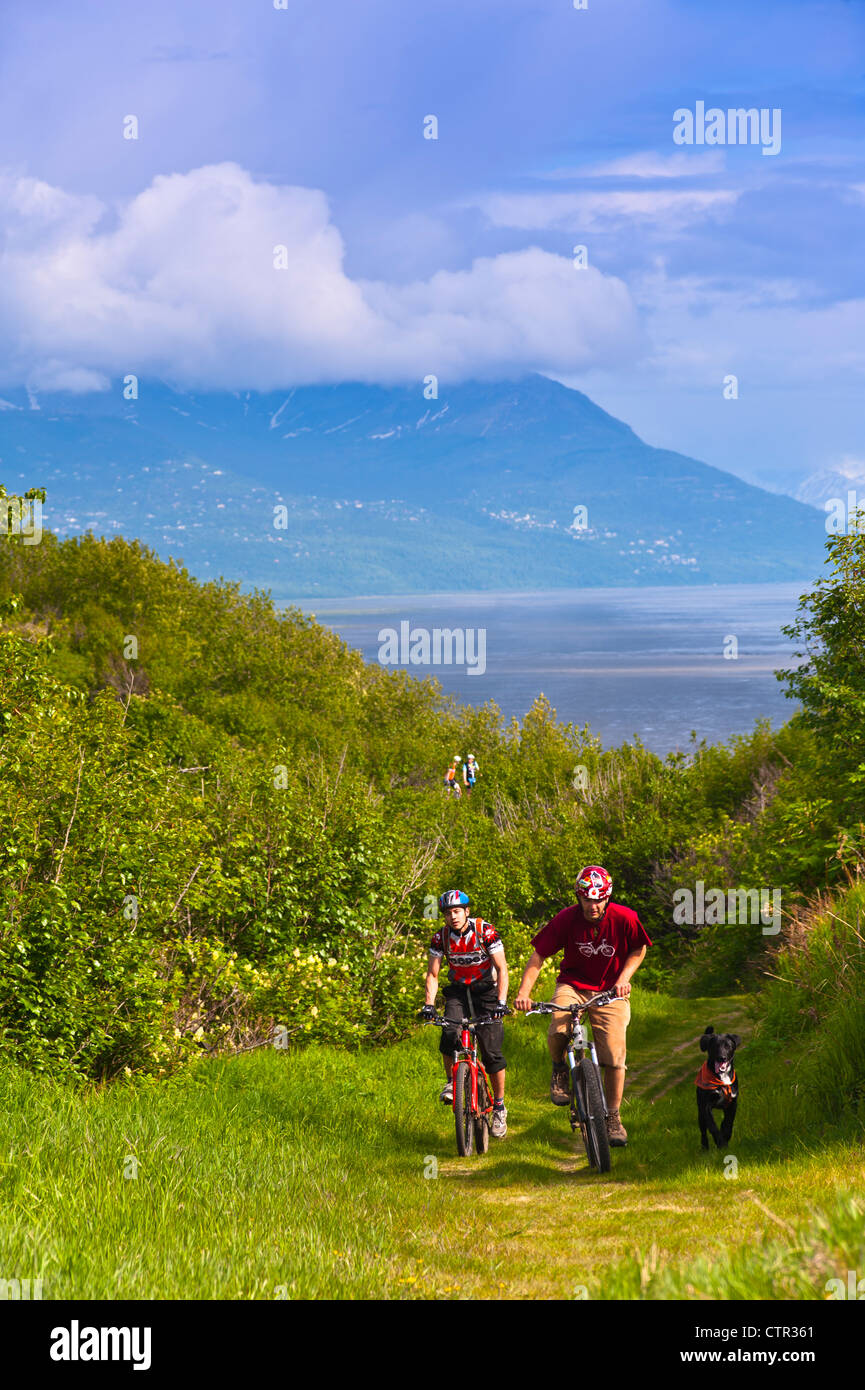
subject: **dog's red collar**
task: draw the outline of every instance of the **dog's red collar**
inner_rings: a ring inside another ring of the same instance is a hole
[[[714,1090],[721,1092],[727,1101],[731,1100],[733,1088],[736,1082],[736,1075],[734,1070],[729,1083],[724,1083],[709,1070],[708,1063],[704,1062],[696,1076],[696,1084],[699,1089]]]

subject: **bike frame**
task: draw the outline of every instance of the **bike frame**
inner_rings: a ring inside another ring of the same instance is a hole
[[[591,1026],[589,1021],[583,1023],[583,1012],[590,1007],[602,1006],[610,1002],[614,996],[609,989],[600,993],[597,999],[575,1011],[571,1009],[572,1015],[571,1031],[565,1053],[571,1081],[570,1092],[576,1098],[577,1112],[571,1105],[570,1112],[572,1129],[576,1128],[577,1123],[586,1125],[588,1118],[584,1112],[578,1088],[575,1083],[574,1072],[586,1060],[590,1060],[600,1072],[594,1041],[587,1033],[587,1027]],[[552,1004],[545,1004],[528,1012],[551,1013],[557,1011]],[[600,1089],[605,1117],[609,1114],[604,1086],[602,1079]],[[567,1012],[566,1006],[559,1011]]]
[[[599,1068],[594,1041],[587,1035],[586,1027],[579,1014],[574,1014],[571,1035],[566,1048],[566,1057],[572,1080],[577,1067],[586,1057],[587,1051],[593,1064]],[[587,1117],[583,1111],[579,1088],[572,1083],[571,1091],[577,1102],[577,1120],[584,1125],[587,1121]],[[604,1085],[600,1087],[605,1119],[608,1114]]]
[[[492,1110],[492,1100],[482,1111],[479,1107],[478,1094],[479,1090],[478,1083],[479,1074],[483,1076],[486,1087],[486,1095],[492,1097],[492,1090],[487,1073],[477,1057],[477,1041],[473,1031],[464,1021],[461,1028],[460,1047],[454,1058],[454,1072],[461,1061],[468,1062],[470,1071],[472,1112],[477,1116],[487,1114]],[[456,1112],[456,1089],[452,1101],[452,1110]]]

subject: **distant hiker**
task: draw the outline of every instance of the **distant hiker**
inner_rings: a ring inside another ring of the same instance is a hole
[[[626,1068],[626,1032],[630,1017],[631,978],[640,965],[651,942],[635,911],[610,901],[613,880],[603,867],[594,865],[582,869],[575,884],[577,903],[560,911],[531,939],[535,949],[525,969],[514,1008],[523,1013],[531,1008],[531,993],[545,959],[565,950],[552,1003],[565,1006],[587,1002],[597,993],[614,987],[617,998],[607,1005],[588,1012],[598,1059],[604,1071],[604,1088],[608,1110],[607,1129],[611,1146],[624,1147],[628,1136],[621,1122],[620,1111]],[[569,1102],[567,1068],[563,1061],[572,1015],[563,1011],[552,1015],[547,1042],[553,1065],[549,1099],[563,1106]]]
[[[465,762],[463,766],[463,781],[469,794],[473,788],[478,776],[479,768],[473,754],[468,754]]]
[[[458,765],[461,761],[460,755],[454,755],[451,764],[446,773],[444,781],[447,789],[455,794],[457,798],[461,797],[462,792],[457,777],[458,769]]]
[[[440,1094],[441,1101],[452,1105],[454,1054],[459,1044],[459,1025],[463,1016],[505,1015],[509,978],[504,946],[494,926],[480,917],[469,917],[470,898],[460,890],[452,889],[442,894],[438,903],[445,919],[445,926],[434,934],[430,943],[423,1016],[434,1017],[440,967],[443,958],[447,960],[450,984],[442,991],[445,1001],[444,1016],[454,1026],[442,1029],[440,1047],[447,1080]],[[494,1101],[491,1131],[493,1137],[503,1138],[507,1131],[507,1112],[504,1101],[506,1063],[502,1054],[503,1022],[487,1024],[477,1030],[478,1047],[493,1089]]]

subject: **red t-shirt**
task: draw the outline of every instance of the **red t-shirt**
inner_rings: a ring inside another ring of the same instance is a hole
[[[652,944],[636,913],[627,907],[609,901],[603,917],[595,923],[586,920],[578,903],[563,909],[531,940],[535,949],[545,959],[564,949],[562,964],[557,980],[579,990],[603,990],[615,984],[629,954]]]

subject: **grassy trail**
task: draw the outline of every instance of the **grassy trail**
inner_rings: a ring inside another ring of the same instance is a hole
[[[742,1094],[731,1150],[738,1172],[722,1152],[700,1150],[693,1079],[701,1059],[696,1040],[706,1024],[750,1034],[745,999],[686,1000],[635,991],[629,1042],[631,1071],[623,1112],[630,1146],[615,1152],[610,1175],[592,1175],[564,1112],[550,1105],[544,1019],[507,1022],[509,1134],[482,1159],[456,1158],[451,1111],[436,1100],[441,1081],[436,1031],[428,1028],[389,1050],[348,1055],[318,1047],[291,1056],[270,1051],[201,1064],[190,1074],[156,1086],[79,1093],[14,1069],[0,1070],[0,1278],[43,1278],[44,1298],[549,1297],[824,1298],[825,1280],[865,1266],[862,1232],[862,1136],[852,1122],[846,1131],[790,1129],[796,1057],[764,1056],[758,1044],[746,1042],[737,1058]]]

